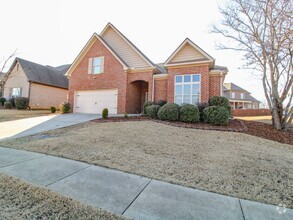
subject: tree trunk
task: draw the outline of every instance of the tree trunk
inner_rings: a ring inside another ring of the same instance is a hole
[[[274,108],[273,107],[272,112],[273,126],[278,130],[282,130],[281,119],[279,114],[279,110],[276,106],[276,108]]]

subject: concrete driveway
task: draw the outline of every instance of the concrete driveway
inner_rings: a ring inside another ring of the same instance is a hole
[[[0,140],[15,138],[17,138],[34,134],[51,130],[69,126],[77,124],[95,119],[102,117],[100,114],[80,114],[74,113],[76,114],[63,114],[57,115],[43,116],[31,118],[22,119],[13,121],[3,122],[0,123]]]

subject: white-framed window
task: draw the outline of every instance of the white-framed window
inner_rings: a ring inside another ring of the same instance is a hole
[[[21,96],[21,88],[12,88],[12,97],[17,97]]]
[[[244,93],[241,93],[240,95],[241,99],[244,99]]]
[[[175,103],[180,105],[185,104],[196,104],[201,101],[200,100],[201,90],[200,84],[201,80],[201,75],[199,74],[190,74],[186,75],[176,75],[175,78],[175,92],[174,101]]]
[[[231,98],[235,98],[235,92],[231,92]]]
[[[95,58],[90,58],[89,61],[88,73],[91,74],[100,74],[104,72],[104,57],[93,57]]]

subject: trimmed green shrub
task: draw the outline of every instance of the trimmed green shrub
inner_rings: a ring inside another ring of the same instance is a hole
[[[65,103],[61,103],[59,109],[60,107],[60,112],[63,114],[71,112],[70,111],[70,103],[66,102]]]
[[[193,123],[199,122],[200,117],[198,108],[194,105],[190,104],[183,104],[180,108],[180,121],[184,122]]]
[[[231,108],[229,100],[226,97],[222,96],[212,96],[214,97],[210,97],[209,101],[209,105],[212,106],[219,106],[223,107],[227,109],[229,113],[230,116],[232,112],[231,111],[232,108]]]
[[[219,106],[212,106],[205,108],[203,113],[204,117],[204,121],[209,124],[220,125],[227,125],[229,121],[229,116],[230,116],[229,112],[226,108]]]
[[[200,119],[200,121],[204,121],[203,114],[203,112],[205,108],[209,107],[209,104],[206,102],[199,102],[201,103],[197,103],[197,107],[199,111]]]
[[[158,118],[162,120],[177,121],[179,120],[179,105],[174,103],[168,103],[166,104],[160,108],[157,114],[158,114]]]
[[[157,114],[158,110],[162,107],[159,105],[149,105],[151,106],[147,106],[146,110],[146,114],[151,117],[153,118],[157,118]]]
[[[11,109],[12,107],[12,103],[8,101],[4,102],[4,108],[7,109]]]
[[[55,113],[56,111],[56,107],[52,106],[50,108],[51,113]]]
[[[156,105],[162,106],[161,107],[167,103],[168,102],[164,100],[160,100],[156,102]]]
[[[144,103],[143,108],[143,113],[146,114],[146,108],[151,105],[153,105],[153,102],[148,101]]]
[[[16,97],[15,99],[14,97],[15,105],[15,106],[18,110],[23,109],[27,109],[29,104],[29,99],[25,97]]]
[[[13,97],[9,99],[9,101],[12,105],[12,107],[15,107],[15,98]]]
[[[104,108],[102,112],[102,117],[103,119],[107,119],[108,117],[108,109],[106,108]]]
[[[6,101],[6,98],[2,97],[0,97],[0,102],[2,105],[3,106]]]

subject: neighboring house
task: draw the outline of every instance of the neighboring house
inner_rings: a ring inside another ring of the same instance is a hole
[[[144,101],[154,101],[163,100],[180,104],[185,103],[190,103],[195,104],[199,102],[207,102],[209,97],[222,94],[222,87],[225,76],[228,72],[228,68],[215,65],[215,59],[213,58],[189,39],[185,39],[183,42],[163,64],[155,64],[118,30],[109,22],[99,35],[94,33],[72,64],[66,74],[69,78],[69,101],[73,107],[73,112],[90,113],[101,113],[103,108],[108,108],[109,113],[141,113]]]
[[[0,97],[2,97],[3,91],[3,87],[5,79],[6,73],[2,72],[0,72]]]
[[[12,64],[7,74],[6,80],[4,86],[4,93],[3,97],[8,99],[12,97],[29,97],[29,104],[30,108],[35,109],[47,109],[51,106],[59,106],[61,102],[67,102],[68,86],[68,79],[64,74],[68,69],[70,65],[65,65],[57,67],[45,66],[25,60],[20,58],[16,58]]]
[[[251,93],[244,89],[238,86],[233,83],[224,83],[224,89],[223,94],[229,99],[232,109],[259,109],[259,104],[260,102],[253,97],[252,98]]]

